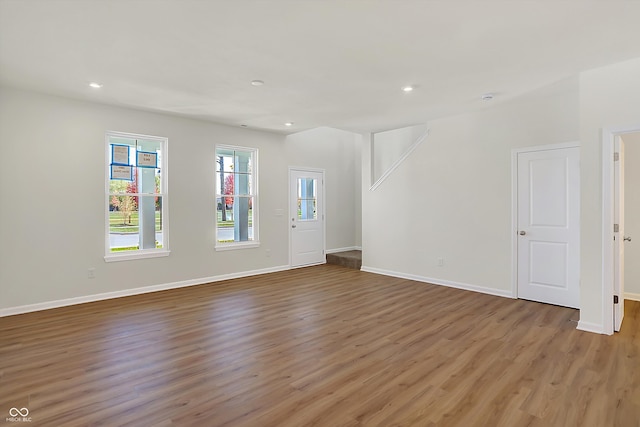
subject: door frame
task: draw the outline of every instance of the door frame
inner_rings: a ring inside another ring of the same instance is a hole
[[[518,300],[518,207],[518,155],[522,153],[548,151],[569,148],[581,148],[580,142],[575,141],[573,142],[560,143],[526,147],[512,149],[511,163],[511,187],[512,195],[511,218],[512,222],[511,227],[511,232],[512,236],[511,243],[511,297]]]
[[[614,266],[615,260],[613,235],[615,198],[614,189],[614,155],[616,138],[629,133],[640,133],[640,125],[633,126],[612,128],[603,128],[602,133],[602,279],[602,295],[603,333],[609,335],[614,334]],[[624,298],[623,294],[618,298]]]
[[[288,191],[287,189],[288,198],[287,202],[288,206],[287,213],[288,211],[287,224],[288,230],[289,262],[289,268],[298,268],[293,266],[292,259],[293,255],[292,250],[292,229],[290,223],[290,219],[298,213],[296,212],[291,212],[291,201],[293,196],[291,192],[292,185],[291,181],[292,177],[292,171],[320,173],[322,176],[322,180],[319,190],[322,195],[322,211],[317,213],[322,215],[322,238],[323,246],[322,250],[325,255],[325,263],[326,261],[326,203],[325,180],[325,169],[293,166],[288,166]]]

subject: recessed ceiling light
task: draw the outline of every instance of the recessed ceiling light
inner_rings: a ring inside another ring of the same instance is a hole
[[[251,83],[251,85],[256,86],[260,86],[264,85],[264,81],[260,80],[252,80]]]
[[[91,82],[90,84],[89,82],[89,86],[95,89],[98,89],[103,87],[103,85],[99,83],[95,82]]]
[[[401,89],[405,92],[410,92],[414,90],[414,87],[412,86],[406,86]]]
[[[292,122],[289,122],[285,123],[285,126],[290,127],[295,123]]]
[[[481,99],[486,102],[493,100],[494,96],[492,93],[486,93],[481,96]]]

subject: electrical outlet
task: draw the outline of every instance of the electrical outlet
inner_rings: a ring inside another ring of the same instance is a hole
[[[438,259],[437,257],[437,266],[441,267],[444,266],[444,258],[439,257]]]
[[[88,278],[90,279],[94,279],[95,277],[95,268],[89,268],[88,271]]]

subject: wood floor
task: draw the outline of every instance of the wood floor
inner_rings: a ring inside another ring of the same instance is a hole
[[[576,331],[577,312],[571,309],[474,293],[371,274],[336,266],[326,265],[9,317],[0,318],[0,425],[65,426],[340,426],[581,426],[640,426],[640,302],[629,302],[622,332],[611,337]],[[29,409],[30,424],[5,421],[12,407]]]

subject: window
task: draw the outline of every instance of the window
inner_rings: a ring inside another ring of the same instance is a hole
[[[106,224],[105,261],[113,261],[169,255],[168,244],[167,162],[167,138],[112,132],[107,132],[106,137],[107,160],[106,169]]]
[[[297,213],[298,221],[312,221],[317,220],[317,179],[311,178],[298,178],[297,183]]]
[[[228,146],[218,146],[216,150],[216,216],[216,249],[221,250],[258,246],[257,201],[257,187],[256,183],[257,167],[257,149]]]

